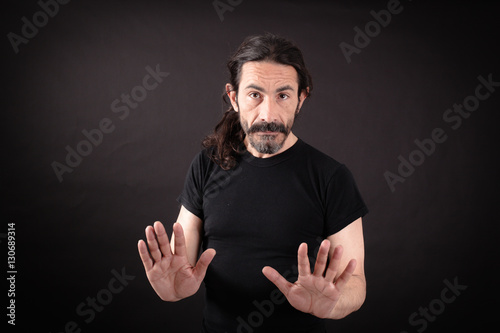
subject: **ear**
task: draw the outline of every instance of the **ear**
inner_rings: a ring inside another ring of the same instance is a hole
[[[228,83],[226,85],[226,93],[228,96],[234,110],[237,112],[239,111],[236,99],[237,99],[237,92],[234,90],[232,85]]]
[[[305,88],[307,89],[303,89],[299,97],[300,101],[299,104],[299,110],[301,109],[304,102],[307,97],[308,97],[309,93],[309,87]]]

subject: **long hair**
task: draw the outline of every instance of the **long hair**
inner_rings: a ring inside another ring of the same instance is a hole
[[[299,85],[298,94],[305,90],[307,96],[310,96],[313,86],[311,77],[307,69],[300,49],[292,42],[286,39],[267,32],[267,34],[247,37],[228,61],[227,65],[230,75],[229,82],[237,95],[241,76],[241,70],[244,63],[251,61],[268,61],[280,64],[293,66],[298,73]],[[227,92],[224,92],[222,96],[224,103],[229,104],[229,108],[225,111],[221,120],[215,127],[213,133],[205,137],[202,142],[203,147],[212,149],[207,149],[210,158],[222,168],[228,170],[234,167],[237,163],[236,159],[240,151],[240,147],[245,137],[245,134],[240,123],[239,113],[234,110],[227,96]]]

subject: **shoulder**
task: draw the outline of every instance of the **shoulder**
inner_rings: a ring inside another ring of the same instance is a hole
[[[215,156],[214,151],[215,148],[211,147],[209,148],[204,148],[197,153],[194,157],[191,163],[190,168],[190,172],[196,176],[201,179],[208,179],[211,175],[226,171],[215,162],[214,157]]]
[[[197,164],[201,166],[205,166],[209,164],[210,164],[211,159],[210,158],[211,155],[213,150],[212,148],[204,148],[195,154],[193,160],[192,159],[192,164]]]
[[[215,153],[215,149],[214,147],[210,147],[208,148],[203,148],[194,155],[194,157],[191,162],[192,166],[196,166],[200,168],[206,169],[207,168],[217,164],[213,161],[212,155],[213,157]]]
[[[351,186],[355,181],[353,175],[346,165],[312,146],[302,141],[302,153],[307,164],[307,169],[317,175],[327,184],[331,186]]]
[[[319,171],[322,171],[331,176],[332,175],[338,173],[343,173],[347,169],[344,164],[314,147],[305,142],[301,140],[301,144],[302,152],[304,158],[310,166]]]

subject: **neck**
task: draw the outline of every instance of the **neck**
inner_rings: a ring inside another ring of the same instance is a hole
[[[297,142],[298,138],[291,132],[290,132],[285,141],[282,147],[276,153],[272,154],[266,154],[258,152],[249,142],[249,141],[247,137],[245,137],[244,141],[247,151],[251,153],[254,157],[261,158],[268,158],[279,154],[285,151],[291,147]]]

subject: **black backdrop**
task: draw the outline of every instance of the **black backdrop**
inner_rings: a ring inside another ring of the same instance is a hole
[[[361,310],[342,320],[328,322],[329,332],[422,332],[477,331],[497,322],[492,312],[498,309],[495,278],[497,222],[494,216],[498,201],[496,156],[500,86],[479,87],[481,79],[500,82],[498,41],[500,36],[499,6],[492,2],[382,1],[359,2],[337,1],[73,1],[55,6],[54,1],[8,2],[3,6],[3,142],[2,189],[5,206],[1,232],[2,274],[8,275],[7,240],[8,223],[16,223],[15,296],[8,294],[10,283],[4,284],[2,309],[15,299],[15,330],[30,327],[38,332],[197,332],[200,326],[204,291],[178,303],[163,303],[149,286],[135,246],[145,227],[156,220],[164,221],[169,232],[179,210],[176,201],[191,159],[199,151],[201,138],[211,130],[223,111],[220,95],[228,78],[224,63],[245,36],[270,31],[293,39],[302,49],[315,83],[313,95],[306,103],[294,131],[300,138],[349,166],[371,211],[365,219],[367,299]],[[447,109],[466,102],[464,117]],[[436,127],[442,131],[434,147],[428,141]],[[68,158],[67,146],[87,156]],[[415,140],[423,140],[427,154],[419,153]],[[355,27],[368,31],[368,38],[360,36]],[[54,169],[55,161],[63,174],[59,180]],[[381,10],[393,10],[390,22]],[[374,24],[374,12],[386,27]],[[146,76],[155,69],[161,72],[156,78]],[[131,94],[128,107],[121,94]],[[411,168],[402,159],[411,160],[418,166]],[[353,52],[346,58],[341,46]],[[106,133],[98,134],[99,125]]]

